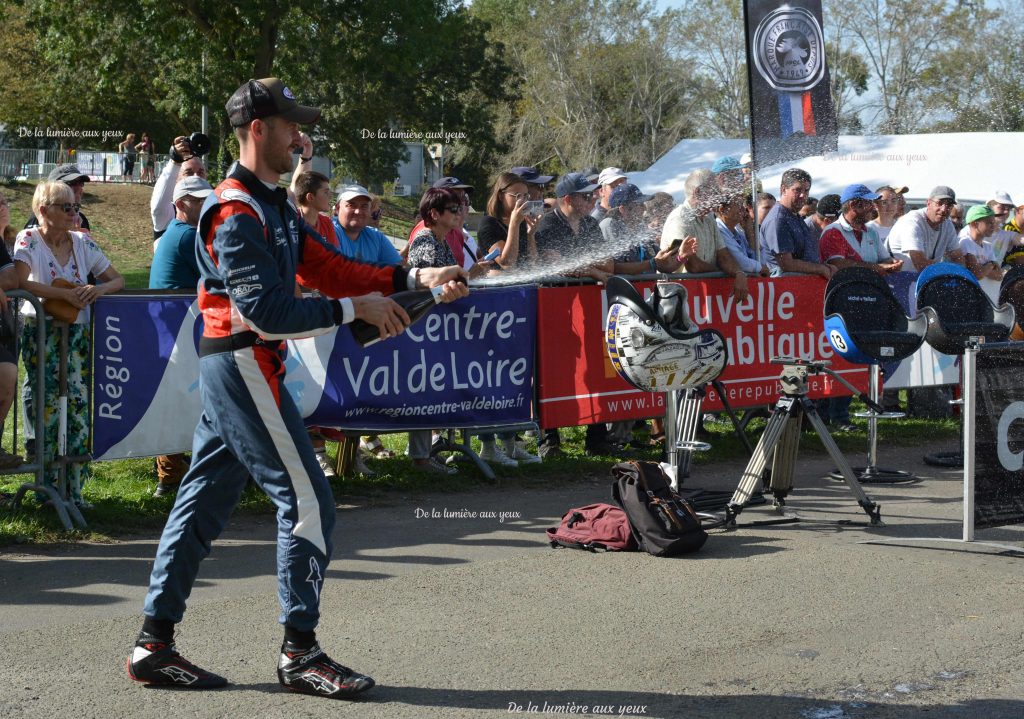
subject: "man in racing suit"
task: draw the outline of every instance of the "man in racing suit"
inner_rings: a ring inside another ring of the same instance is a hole
[[[443,285],[442,301],[452,301],[467,294],[462,269],[455,267],[409,271],[399,266],[369,265],[349,260],[331,248],[304,222],[277,183],[282,173],[292,170],[291,150],[300,146],[299,124],[313,124],[321,110],[299,105],[289,89],[277,78],[248,81],[231,96],[226,107],[240,144],[240,162],[203,205],[197,236],[197,254],[201,275],[198,302],[205,322],[200,345],[200,392],[204,411],[195,432],[192,465],[182,482],[159,545],[144,606],[144,624],[126,667],[131,678],[141,682],[196,688],[223,687],[228,681],[185,660],[173,644],[174,626],[180,622],[200,564],[223,529],[250,476],[277,506],[279,596],[284,637],[278,668],[279,682],[290,690],[335,698],[349,697],[371,688],[375,681],[333,661],[319,647],[315,637],[322,584],[331,554],[335,509],[331,488],[318,464],[299,411],[284,386],[284,339],[325,333],[358,317],[379,328],[383,337],[398,335],[410,322],[403,309],[380,292]],[[296,292],[297,284],[319,289],[324,297],[304,298]]]

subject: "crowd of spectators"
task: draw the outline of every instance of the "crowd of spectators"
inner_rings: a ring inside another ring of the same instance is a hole
[[[419,204],[418,220],[401,251],[380,229],[380,198],[359,184],[345,184],[333,191],[330,178],[310,169],[313,144],[305,135],[289,190],[304,220],[343,255],[368,263],[421,267],[462,266],[472,278],[553,265],[563,274],[603,281],[613,274],[720,273],[731,279],[732,293],[738,301],[748,297],[748,277],[803,273],[829,279],[839,268],[862,265],[882,274],[920,270],[940,260],[963,264],[980,279],[999,280],[1008,264],[1023,260],[1024,204],[1016,205],[1006,191],[996,191],[987,203],[964,208],[951,187],[936,186],[923,207],[907,211],[905,186],[850,184],[841,193],[812,197],[813,177],[797,167],[784,172],[776,196],[751,183],[749,164],[728,156],[687,176],[681,205],[666,193],[646,194],[618,167],[543,176],[535,167],[514,167],[497,175],[481,202],[486,210],[474,235],[466,228],[475,188],[453,177],[443,177],[426,190]],[[48,310],[62,302],[72,308],[69,354],[68,455],[85,455],[88,432],[88,311],[95,298],[123,287],[123,280],[90,235],[90,224],[80,205],[87,177],[73,165],[61,165],[36,189],[31,219],[14,238],[5,199],[0,195],[0,228],[10,252],[0,252],[0,310],[8,309],[4,291],[19,287],[39,295]],[[195,253],[196,227],[204,200],[212,192],[202,158],[192,154],[187,137],[175,138],[173,155],[154,179],[149,135],[137,144],[130,133],[120,147],[125,155],[125,175],[131,175],[135,152],[143,154],[143,170],[154,183],[151,204],[154,243],[150,288],[194,290],[199,276]],[[522,436],[512,432],[480,435],[482,459],[492,464],[511,467],[561,453],[560,430],[548,428],[538,438],[538,456],[529,452]],[[31,380],[21,389],[28,417],[38,400],[46,404],[46,447],[56,446],[55,379],[58,356],[55,335],[47,324],[47,384],[40,398]],[[588,425],[584,447],[587,454],[623,456],[634,445],[632,422]],[[433,451],[443,430],[410,432],[408,455],[422,471],[450,474],[457,469],[437,460]],[[188,467],[187,455],[157,457],[157,495],[173,493]],[[0,418],[6,415],[14,395],[17,373],[13,347],[0,348]],[[37,355],[34,312],[26,304],[20,346],[26,368],[33,368]],[[365,458],[394,456],[376,435],[361,438],[355,470],[370,474]],[[850,430],[849,397],[822,403],[822,414],[837,430]],[[87,462],[72,463],[68,473],[71,499],[85,506],[80,487],[89,474]],[[318,428],[310,430],[321,466],[329,476],[335,474]],[[0,449],[0,469],[22,463],[20,456]],[[656,419],[651,435],[655,442],[663,436],[663,426]],[[33,452],[31,424],[27,424],[28,452]]]

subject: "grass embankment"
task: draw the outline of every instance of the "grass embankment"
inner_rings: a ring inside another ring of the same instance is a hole
[[[155,533],[164,522],[173,500],[151,496],[155,483],[152,458],[94,463],[94,479],[85,487],[84,495],[96,508],[85,512],[90,531],[64,533],[53,511],[41,509],[31,497],[17,513],[6,507],[0,508],[0,545],[86,540],[103,541],[130,533]],[[149,220],[150,187],[90,183],[83,201],[95,238],[127,281],[128,288],[147,287],[153,232]],[[372,501],[393,492],[453,491],[489,486],[489,482],[470,466],[463,465],[459,475],[447,479],[416,472],[409,460],[401,456],[394,459],[368,461],[378,475],[334,481],[335,495]],[[555,481],[566,482],[606,478],[614,457],[586,457],[583,451],[583,428],[563,429],[564,457],[537,465],[495,471],[503,485],[526,489]],[[880,445],[911,444],[942,439],[957,440],[958,424],[954,421],[907,420],[880,424]],[[710,424],[712,451],[696,457],[698,467],[724,459],[743,457],[744,450],[725,422]],[[407,237],[416,205],[415,198],[396,198],[385,205],[383,228],[390,236]],[[31,210],[32,184],[21,183],[1,189],[12,201],[12,225],[22,227]],[[866,447],[866,425],[858,420],[858,432],[835,436],[840,447],[852,457],[862,456]],[[271,514],[274,508],[259,490],[247,488],[238,512]],[[28,477],[24,475],[0,476],[0,492],[13,493]],[[399,455],[405,450],[406,434],[384,436],[384,443]],[[804,434],[801,451],[824,452],[816,436]],[[765,421],[755,419],[748,430],[752,442],[756,442]],[[657,460],[659,450],[647,449],[637,453],[638,458]],[[329,453],[334,456],[337,446],[329,442]],[[10,422],[4,446],[10,446]]]

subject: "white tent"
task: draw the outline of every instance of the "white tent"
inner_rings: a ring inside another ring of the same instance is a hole
[[[923,201],[935,185],[948,185],[954,189],[958,199],[969,205],[990,200],[995,190],[1006,190],[1016,203],[1024,203],[1024,182],[1019,159],[1024,148],[1024,133],[949,133],[939,134],[857,136],[840,136],[838,152],[764,168],[757,174],[766,191],[778,196],[782,172],[789,167],[801,167],[813,177],[812,195],[818,197],[830,193],[839,193],[849,184],[862,183],[873,189],[884,184],[909,187],[908,198]],[[647,193],[658,191],[670,192],[679,203],[685,199],[684,182],[690,172],[701,167],[709,168],[718,158],[729,155],[738,158],[749,150],[749,140],[695,139],[681,141],[644,172],[629,172],[629,179]]]

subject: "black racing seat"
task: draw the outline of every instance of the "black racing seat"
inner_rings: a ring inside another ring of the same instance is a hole
[[[980,285],[976,277],[968,269],[952,263],[939,263],[928,267],[919,275],[917,283],[917,307],[929,319],[926,340],[936,351],[946,354],[962,354],[966,343],[974,337],[990,342],[1006,341],[1014,324],[1014,311],[1012,305],[1006,304],[995,307]]]
[[[1010,335],[1011,340],[1024,340],[1024,329],[1020,324],[1020,320],[1024,315],[1024,265],[1014,265],[1005,272],[1000,286],[999,301],[1000,305],[1008,303],[1013,307],[1015,315],[1015,323]]]
[[[875,271],[864,267],[848,267],[840,270],[830,279],[825,291],[824,310],[826,332],[833,347],[844,359],[852,363],[867,364],[900,360],[916,352],[924,341],[927,322],[923,317],[908,318],[885,279]]]

